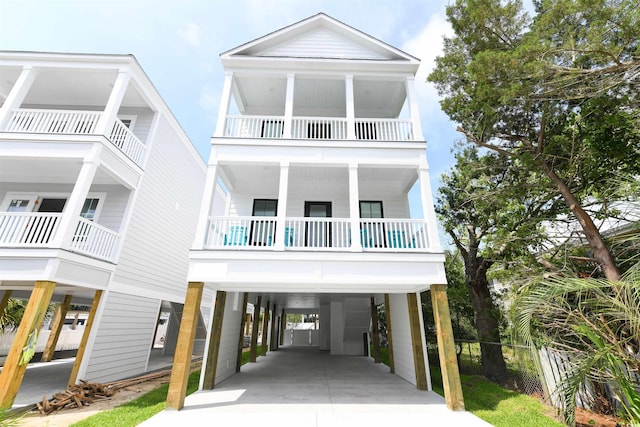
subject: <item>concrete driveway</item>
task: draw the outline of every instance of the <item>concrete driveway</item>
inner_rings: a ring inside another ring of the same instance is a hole
[[[369,357],[347,356],[332,356],[315,348],[288,347],[259,358],[257,362],[242,366],[242,372],[218,384],[214,390],[197,392],[187,397],[182,411],[163,411],[145,422],[140,426],[196,426],[205,422],[220,426],[245,425],[249,423],[262,426],[321,426],[325,427],[367,425],[383,425],[389,427],[399,427],[413,425],[486,426],[491,425],[466,412],[452,412],[447,409],[442,397],[433,392],[417,390],[414,385],[389,372],[389,368],[382,364],[375,364]]]

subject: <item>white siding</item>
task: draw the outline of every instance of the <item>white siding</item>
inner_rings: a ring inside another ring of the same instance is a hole
[[[92,346],[86,354],[89,359],[85,373],[82,379],[98,382],[106,382],[128,377],[139,374],[145,371],[149,352],[158,314],[159,300],[111,292],[106,295],[105,307],[101,317],[94,324],[95,339]]]
[[[241,318],[244,314],[244,310],[241,308],[243,295],[241,294],[236,298],[237,293],[227,292],[223,322],[223,326],[220,340],[219,351],[215,382],[215,385],[236,373],[236,363],[241,322]],[[239,298],[239,304],[234,304]]]
[[[297,57],[334,58],[359,59],[389,59],[362,46],[327,29],[319,29],[305,33],[299,37],[285,42],[273,48],[258,53],[257,56]]]
[[[116,282],[126,283],[142,288],[166,293],[165,299],[183,303],[187,283],[186,279],[188,264],[188,250],[193,242],[205,175],[204,169],[174,131],[165,118],[161,118],[138,193],[131,219],[125,234],[122,250],[114,278]]]
[[[395,373],[412,384],[416,384],[411,335],[409,320],[407,294],[389,294],[391,313],[392,335]]]
[[[123,107],[118,111],[118,116],[136,116],[135,122],[132,131],[143,143],[148,143],[147,139],[153,120],[154,112],[147,108],[143,108]]]

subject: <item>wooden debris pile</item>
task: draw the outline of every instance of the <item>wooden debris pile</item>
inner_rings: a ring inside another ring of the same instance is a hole
[[[91,404],[98,401],[110,399],[118,390],[145,382],[151,380],[162,378],[170,375],[171,370],[164,370],[148,374],[123,380],[107,383],[97,383],[80,380],[79,384],[70,387],[66,390],[61,392],[55,393],[51,399],[43,398],[42,402],[35,403],[41,415],[48,415],[53,412],[65,409],[80,408]]]

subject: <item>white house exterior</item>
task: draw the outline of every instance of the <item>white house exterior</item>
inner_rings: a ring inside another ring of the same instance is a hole
[[[21,381],[24,366],[17,363],[32,332],[38,330],[47,304],[65,299],[72,304],[94,304],[70,382],[80,378],[95,381],[108,381],[145,372],[162,301],[179,304],[184,301],[188,263],[187,253],[193,241],[206,171],[204,163],[173,115],[133,56],[15,52],[0,52],[0,265],[0,295],[31,299],[0,379],[1,406],[10,406]]]
[[[337,355],[362,355],[368,346],[363,340],[370,328],[372,308],[386,301],[392,325],[394,373],[423,389],[431,389],[419,294],[433,285],[445,289],[444,255],[439,245],[425,150],[413,80],[420,60],[321,13],[221,54],[225,75],[217,126],[213,135],[204,195],[188,273],[194,311],[198,305],[198,289],[215,290],[214,300],[202,300],[216,309],[210,314],[209,336],[200,388],[210,388],[239,370],[238,351],[247,301],[270,311],[266,328],[271,352],[282,344],[282,316],[286,313],[319,313],[318,349]],[[183,374],[176,374],[169,392],[168,407],[181,408],[179,380]],[[415,186],[424,217],[411,217],[409,191]],[[461,402],[449,407],[461,409]],[[215,185],[222,181],[225,191]]]

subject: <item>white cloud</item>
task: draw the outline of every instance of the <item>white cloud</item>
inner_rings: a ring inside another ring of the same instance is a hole
[[[193,46],[198,46],[200,43],[201,33],[201,29],[199,25],[192,22],[187,22],[185,26],[178,30],[178,36],[189,44]]]

